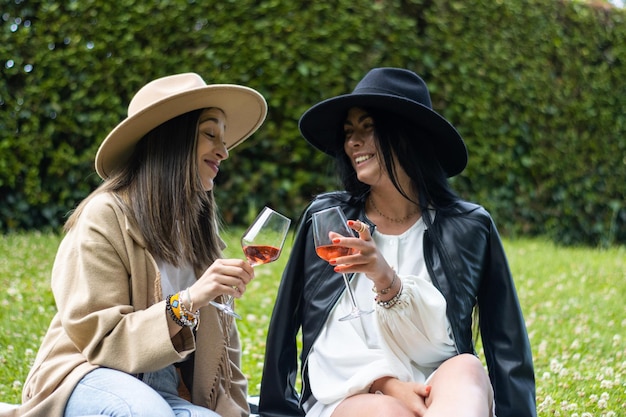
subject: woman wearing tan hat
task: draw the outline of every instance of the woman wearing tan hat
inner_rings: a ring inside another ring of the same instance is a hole
[[[14,414],[32,416],[243,416],[248,415],[247,383],[240,369],[240,343],[234,320],[208,304],[217,297],[242,295],[255,274],[247,262],[237,259],[222,259],[223,243],[218,234],[218,216],[213,194],[213,182],[230,150],[258,130],[268,112],[265,100],[257,91],[238,85],[207,85],[198,74],[184,73],[157,79],[142,87],[129,104],[128,115],[104,140],[95,158],[96,171],[105,181],[74,210],[65,227],[67,233],[59,247],[52,273],[52,288],[59,313],[54,317],[23,388],[23,403]]]
[[[428,416],[490,416],[507,417],[536,415],[533,364],[526,328],[513,281],[496,227],[485,208],[461,200],[452,190],[447,179],[464,171],[468,158],[464,141],[453,126],[433,110],[425,81],[409,70],[379,67],[367,73],[352,93],[332,98],[311,107],[300,119],[300,132],[312,145],[336,159],[345,191],[319,195],[304,212],[281,283],[269,329],[259,407],[261,417],[305,415],[309,417]],[[340,206],[357,236],[332,235],[334,245],[347,247],[352,253],[326,261],[315,254],[312,215],[332,206]],[[347,293],[341,273],[348,274],[356,302],[366,313],[355,319],[342,320],[352,309],[352,300]],[[489,374],[475,354],[473,332],[477,318]],[[301,391],[296,390],[297,363],[301,363]],[[303,347],[298,354],[299,336]]]

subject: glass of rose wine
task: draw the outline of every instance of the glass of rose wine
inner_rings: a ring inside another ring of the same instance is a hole
[[[354,237],[352,230],[348,227],[346,218],[340,207],[335,206],[313,213],[313,229],[314,241],[317,255],[321,258],[327,261],[340,257],[349,255],[353,252],[351,248],[344,247],[333,244],[329,234],[330,232],[334,232],[344,236]],[[359,308],[348,278],[346,274],[342,274],[347,292],[352,306],[351,312],[338,320],[343,321],[357,318],[362,315],[371,313],[373,310],[366,311]]]
[[[265,207],[259,214],[241,238],[241,245],[244,253],[249,263],[253,267],[275,261],[279,258],[291,221],[290,219],[268,207]],[[226,300],[223,304],[215,301],[209,303],[228,314],[241,320],[241,316],[235,312],[233,306],[234,300],[234,296],[227,296]]]

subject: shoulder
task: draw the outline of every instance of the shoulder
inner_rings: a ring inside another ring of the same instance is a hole
[[[100,193],[93,196],[86,202],[83,213],[88,216],[95,216],[102,215],[106,216],[117,215],[121,212],[121,204],[117,198],[110,192],[103,192],[105,193]]]
[[[467,218],[476,220],[491,221],[491,216],[489,212],[482,206],[478,204],[465,201],[458,201],[452,208],[449,214],[449,217],[456,218]]]
[[[334,191],[317,195],[314,199],[310,204],[308,210],[309,212],[313,212],[321,210],[327,208],[335,206],[347,206],[352,205],[356,203],[356,201],[352,195],[345,191]]]
[[[303,220],[305,221],[311,218],[312,214],[314,213],[330,207],[339,206],[348,218],[355,216],[363,206],[363,199],[356,197],[345,191],[334,191],[317,195],[305,210],[303,214]]]
[[[125,216],[123,212],[121,201],[111,193],[107,192],[97,194],[91,197],[86,201],[78,220],[78,225],[84,225],[107,227],[123,224]]]
[[[482,232],[489,233],[493,228],[493,220],[489,212],[481,205],[464,201],[459,201],[445,211],[437,211],[433,227],[440,229],[448,233],[461,234]]]
[[[82,239],[95,240],[110,240],[114,236],[124,234],[128,228],[128,222],[124,213],[121,202],[114,194],[107,192],[91,195],[83,202],[78,214],[79,216],[69,232],[79,235]]]

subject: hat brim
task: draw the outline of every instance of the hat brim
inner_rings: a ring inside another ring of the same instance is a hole
[[[458,132],[447,120],[431,109],[414,101],[395,96],[383,94],[347,94],[325,100],[315,105],[305,112],[300,119],[299,124],[300,132],[309,143],[326,154],[334,156],[343,151],[343,137],[339,137],[348,110],[353,107],[372,108],[378,108],[392,112],[405,118],[408,122],[421,129],[428,134],[425,139],[430,140],[436,156],[449,178],[462,172],[467,165],[468,157],[466,145]]]
[[[156,102],[124,120],[112,130],[102,143],[96,155],[95,164],[96,171],[101,178],[106,179],[118,168],[128,161],[138,141],[153,129],[167,121],[190,111],[212,107],[219,108],[226,114],[227,126],[225,133],[225,144],[229,150],[240,144],[257,130],[265,119],[267,112],[267,105],[265,99],[256,91],[245,86],[226,84],[214,84],[193,89],[168,97]]]

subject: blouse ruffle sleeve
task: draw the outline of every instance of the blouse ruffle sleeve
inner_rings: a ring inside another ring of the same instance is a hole
[[[456,351],[449,322],[446,315],[446,302],[443,296],[428,279],[410,275],[402,277],[402,289],[399,302],[388,309],[376,304],[376,318],[383,348],[388,349],[393,357],[403,359],[396,362],[395,367],[401,362],[402,369],[393,369],[397,373],[411,372],[413,381],[424,381],[443,361],[456,354]],[[422,373],[421,379],[417,372]]]

